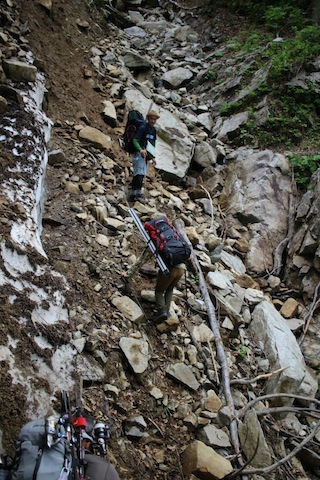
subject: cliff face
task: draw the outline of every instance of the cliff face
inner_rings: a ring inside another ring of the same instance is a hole
[[[146,204],[136,203],[134,207],[143,221],[158,213],[183,219],[214,303],[224,347],[244,454],[250,459],[256,448],[247,445],[247,436],[265,435],[261,453],[251,465],[265,468],[279,452],[295,448],[280,438],[275,441],[252,411],[245,420],[240,410],[253,398],[265,392],[299,394],[315,399],[318,388],[319,363],[318,314],[319,256],[319,180],[317,172],[312,179],[313,188],[300,199],[293,191],[287,154],[266,148],[260,149],[237,141],[248,118],[245,111],[223,118],[217,115],[221,102],[259,87],[268,72],[267,66],[244,81],[240,77],[251,58],[235,59],[224,43],[242,23],[234,17],[230,26],[221,11],[221,22],[207,28],[207,20],[170,4],[148,10],[148,6],[121,12],[108,4],[101,10],[92,2],[59,0],[30,2],[0,2],[2,23],[2,63],[0,95],[1,255],[0,259],[1,311],[1,452],[12,453],[18,430],[27,419],[59,412],[59,391],[77,391],[82,380],[84,410],[97,420],[112,424],[109,455],[123,479],[179,478],[190,473],[187,466],[215,452],[214,462],[225,475],[238,465],[222,458],[235,450],[229,431],[230,417],[224,417],[223,372],[199,287],[197,274],[189,264],[188,273],[175,292],[170,321],[159,325],[155,324],[153,261],[127,287],[120,277],[145,246],[128,212],[127,194],[132,178],[130,157],[120,147],[127,109],[137,108],[146,114],[150,107],[159,111],[157,155],[157,168],[150,166],[145,186]],[[292,435],[307,435],[312,427],[302,413],[295,421],[273,419],[274,428]],[[317,440],[311,446],[315,457],[303,456],[303,466],[296,458],[295,467],[300,478],[311,478],[317,471]],[[277,478],[290,478],[284,469],[280,469]],[[203,22],[203,34],[192,27]],[[209,461],[210,478],[217,476]]]

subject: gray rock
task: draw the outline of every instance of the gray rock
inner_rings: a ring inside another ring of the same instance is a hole
[[[262,341],[265,347],[264,352],[270,363],[270,369],[273,371],[282,368],[286,368],[282,373],[269,379],[267,385],[267,391],[270,393],[288,393],[297,394],[308,391],[309,396],[314,396],[318,387],[317,383],[311,376],[306,366],[300,349],[295,338],[283,317],[278,312],[272,304],[264,300],[254,309],[249,329],[258,341]],[[293,399],[288,399],[284,398],[279,400],[280,404],[289,405],[293,404]]]
[[[253,409],[246,415],[244,422],[240,422],[238,429],[242,448],[247,458],[251,458],[250,464],[255,468],[261,468],[270,466],[273,462],[271,453],[266,442],[265,437],[256,413]]]
[[[118,123],[116,110],[112,102],[110,101],[104,100],[103,103],[104,107],[103,111],[103,115],[106,122],[106,123],[112,127],[116,127]]]
[[[180,67],[175,69],[167,71],[162,77],[162,80],[165,86],[169,88],[176,89],[186,85],[192,78],[193,77],[193,73],[188,69],[186,68]]]
[[[6,76],[12,80],[20,82],[35,82],[36,80],[37,68],[33,65],[28,64],[15,59],[5,59],[2,63],[3,68]]]
[[[59,148],[48,152],[48,161],[49,165],[55,165],[59,164],[67,162],[66,161],[66,157],[62,149]]]
[[[273,269],[274,255],[274,250],[287,234],[288,222],[289,196],[291,195],[292,187],[289,175],[289,162],[284,156],[267,150],[257,153],[244,148],[235,152],[236,156],[235,163],[232,165],[219,201],[226,206],[228,219],[235,225],[234,219],[238,218],[242,225],[246,225],[249,230],[249,247],[246,259],[246,267],[250,272],[260,273]],[[266,227],[269,233],[267,238],[265,234]]]
[[[125,28],[124,31],[129,37],[139,37],[143,38],[147,35],[145,31],[141,28],[137,26],[132,26],[134,27]]]
[[[183,363],[178,363],[173,365],[169,365],[166,370],[167,375],[192,390],[198,390],[200,385],[192,371],[191,368]]]
[[[227,434],[223,430],[216,428],[213,424],[209,424],[199,431],[197,434],[198,439],[204,443],[209,446],[216,447],[229,447],[231,446],[229,438]]]
[[[112,299],[112,304],[128,319],[133,322],[138,322],[143,319],[144,315],[140,307],[130,298],[126,296],[117,296]]]
[[[194,161],[202,167],[206,167],[211,165],[215,165],[217,160],[217,154],[216,152],[208,143],[204,142],[200,142],[195,146],[194,153]]]
[[[131,51],[127,51],[123,56],[123,60],[126,67],[135,71],[147,70],[152,68],[152,63],[148,60],[140,55],[136,53]]]
[[[240,132],[240,127],[245,124],[248,120],[249,116],[248,112],[241,112],[230,117],[223,121],[221,128],[218,125],[214,130],[217,136],[217,138],[225,142],[238,136]]]
[[[122,337],[119,342],[121,350],[122,350],[132,368],[135,373],[140,374],[144,372],[148,367],[149,353],[148,344],[145,340],[126,337]]]
[[[99,130],[95,128],[87,126],[83,128],[82,128],[79,133],[79,138],[83,140],[87,141],[91,143],[98,148],[105,149],[109,148],[111,144],[111,138],[108,136],[104,134]]]

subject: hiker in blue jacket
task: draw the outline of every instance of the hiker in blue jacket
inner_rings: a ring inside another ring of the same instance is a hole
[[[155,153],[156,139],[157,135],[155,125],[160,115],[155,111],[151,109],[146,116],[147,122],[139,127],[134,138],[133,143],[136,150],[132,157],[133,169],[133,177],[131,193],[129,197],[129,202],[134,202],[137,200],[144,201],[142,193],[143,180],[147,173],[148,163],[151,159],[155,166],[156,162]]]

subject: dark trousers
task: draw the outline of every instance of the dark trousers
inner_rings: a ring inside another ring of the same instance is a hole
[[[133,177],[132,184],[131,197],[132,199],[137,197],[142,196],[142,189],[144,177],[144,175],[137,175]]]

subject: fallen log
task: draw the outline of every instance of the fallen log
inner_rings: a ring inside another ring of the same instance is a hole
[[[214,306],[211,300],[207,285],[202,271],[193,249],[192,245],[184,230],[184,223],[180,220],[176,219],[173,223],[175,227],[184,237],[191,249],[191,255],[190,260],[193,267],[199,277],[199,287],[204,301],[206,305],[210,326],[213,333],[216,347],[218,360],[221,367],[221,381],[226,402],[231,414],[232,419],[229,427],[232,444],[236,454],[239,456],[239,463],[243,463],[241,457],[235,408],[230,386],[230,376],[226,353],[225,352],[216,315]]]

